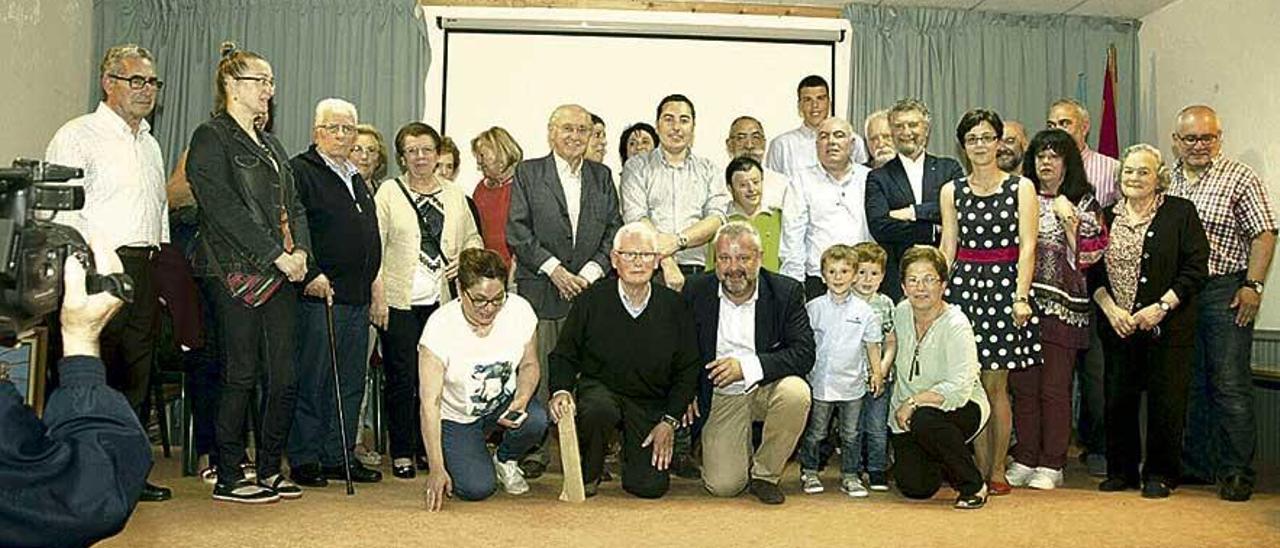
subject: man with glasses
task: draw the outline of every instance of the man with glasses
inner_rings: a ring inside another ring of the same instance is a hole
[[[164,167],[159,146],[146,119],[152,112],[163,83],[157,78],[154,59],[148,50],[132,43],[109,48],[100,65],[99,81],[105,97],[94,112],[70,120],[58,130],[46,149],[46,161],[84,169],[85,202],[82,210],[57,212],[54,221],[73,227],[96,248],[115,249],[134,285],[134,300],[121,309],[102,332],[101,349],[109,386],[121,391],[146,425],[140,409],[147,394],[153,363],[159,304],[152,276],[152,263],[162,243],[170,242]],[[171,490],[147,483],[139,500],[160,501],[171,498]]]
[[[299,198],[306,211],[312,246],[298,309],[295,361],[298,389],[294,420],[287,447],[293,482],[308,487],[325,487],[330,479],[345,479],[343,452],[347,453],[353,482],[380,482],[382,473],[365,467],[353,456],[366,372],[372,286],[381,264],[381,243],[375,206],[364,181],[350,157],[356,139],[358,116],[355,106],[345,100],[330,98],[319,101],[315,109],[311,148],[290,160]],[[329,328],[326,307],[332,307],[332,330],[336,344],[337,366],[345,421],[339,425],[329,350]],[[346,432],[347,445],[342,445],[342,429]]]
[[[831,117],[822,122],[817,129],[818,164],[801,170],[794,175],[782,218],[782,236],[779,254],[782,260],[781,273],[803,283],[807,297],[814,298],[826,292],[826,287],[821,278],[821,256],[828,247],[835,244],[853,245],[872,239],[864,203],[867,190],[867,177],[871,170],[857,162],[853,156],[854,147],[858,147],[851,124],[841,118]]]
[[[905,251],[914,245],[934,245],[938,242],[941,220],[939,193],[944,183],[964,176],[960,163],[951,158],[935,156],[927,152],[931,126],[930,111],[921,101],[908,98],[897,102],[889,110],[888,118],[897,156],[868,175],[865,207],[868,226],[872,236],[888,252],[883,287],[885,293],[897,302],[904,296],[900,283],[899,262]]]
[[[548,406],[554,421],[576,416],[586,496],[594,496],[602,473],[607,442],[622,423],[622,489],[641,498],[658,498],[667,492],[676,432],[695,394],[700,366],[692,318],[682,298],[674,292],[651,281],[660,255],[657,232],[646,222],[633,222],[616,231],[610,257],[618,276],[593,285],[577,296],[556,346],[549,359],[550,388],[553,394]]]
[[[731,123],[726,143],[730,161],[740,157],[749,157],[762,166],[763,192],[760,201],[760,208],[767,211],[782,209],[788,185],[788,177],[777,171],[764,167],[766,136],[761,123],[753,117],[744,115],[737,118]]]
[[[1253,329],[1276,243],[1277,227],[1274,211],[1264,183],[1251,167],[1222,155],[1222,125],[1213,108],[1197,104],[1180,110],[1172,137],[1178,161],[1174,168],[1169,194],[1192,200],[1205,227],[1210,246],[1208,281],[1198,295],[1198,319],[1187,431],[1184,438],[1183,473],[1189,482],[1217,482],[1220,498],[1230,501],[1249,501],[1254,488],[1255,474],[1252,464],[1256,447],[1256,437],[1251,364]]]
[[[585,289],[603,277],[610,267],[609,253],[614,235],[621,223],[617,192],[609,168],[587,157],[589,137],[593,130],[590,114],[579,105],[565,105],[553,110],[547,128],[551,152],[544,157],[522,161],[516,166],[507,223],[507,242],[516,259],[515,281],[518,293],[530,303],[538,317],[537,348],[539,363],[545,364],[558,339],[571,304]],[[545,470],[550,459],[542,443],[520,463],[527,478],[538,478]],[[538,397],[545,401],[548,396],[546,375],[539,385]]]

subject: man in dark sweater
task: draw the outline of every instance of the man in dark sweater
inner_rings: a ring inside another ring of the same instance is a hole
[[[299,198],[307,212],[313,248],[298,313],[295,362],[298,381],[298,399],[287,449],[294,483],[311,487],[324,487],[329,479],[344,479],[343,451],[348,452],[353,482],[378,482],[382,473],[364,467],[352,455],[366,372],[371,290],[381,262],[381,245],[374,202],[355,166],[348,160],[356,137],[357,112],[353,105],[340,99],[326,99],[317,104],[312,147],[289,161],[294,171]],[[339,426],[329,352],[326,306],[332,304],[333,324],[345,422]],[[346,430],[348,444],[343,448],[340,427]]]
[[[659,258],[654,228],[638,221],[622,227],[615,236],[610,260],[619,277],[591,285],[576,298],[549,362],[550,408],[555,421],[576,411],[584,481],[588,497],[594,495],[603,469],[607,439],[622,424],[622,489],[641,498],[659,498],[667,491],[675,431],[696,390],[699,360],[691,315],[678,293],[651,282]]]

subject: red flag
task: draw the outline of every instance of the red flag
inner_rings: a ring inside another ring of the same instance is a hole
[[[1117,120],[1115,98],[1115,84],[1117,79],[1116,68],[1116,49],[1113,43],[1108,49],[1108,54],[1106,70],[1104,77],[1102,114],[1099,126],[1099,138],[1097,151],[1101,154],[1115,158],[1119,157],[1119,148],[1117,132]]]

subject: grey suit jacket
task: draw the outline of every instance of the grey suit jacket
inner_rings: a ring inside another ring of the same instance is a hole
[[[563,318],[568,314],[570,303],[562,299],[557,288],[539,269],[550,257],[555,257],[572,273],[577,274],[588,261],[595,261],[606,274],[610,269],[609,253],[614,235],[622,223],[617,192],[610,169],[602,164],[584,159],[581,170],[582,184],[577,230],[574,234],[567,211],[565,194],[561,185],[553,155],[522,161],[516,168],[507,225],[507,242],[517,259],[515,275],[518,293],[528,301],[541,319]]]

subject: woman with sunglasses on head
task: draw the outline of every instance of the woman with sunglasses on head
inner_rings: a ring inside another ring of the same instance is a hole
[[[434,128],[419,122],[410,122],[397,131],[394,143],[402,175],[381,185],[375,197],[379,228],[383,248],[381,269],[373,289],[371,320],[380,330],[386,379],[384,399],[387,407],[393,475],[404,480],[416,477],[416,470],[428,467],[419,424],[418,340],[429,317],[441,306],[455,297],[452,284],[458,273],[458,258],[463,249],[481,248],[483,244],[463,190],[434,173],[441,137]]]
[[[459,299],[443,305],[429,320],[419,342],[419,375],[423,386],[421,415],[422,433],[431,465],[425,494],[428,511],[440,510],[447,495],[470,501],[483,500],[493,494],[499,481],[507,493],[519,496],[529,489],[516,460],[541,440],[548,424],[545,405],[534,397],[541,374],[534,335],[538,320],[529,302],[506,290],[507,268],[499,254],[490,250],[467,249],[458,258]],[[500,431],[503,437],[492,457],[486,447],[486,439],[495,431]]]

